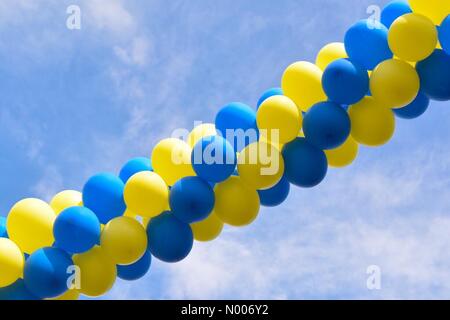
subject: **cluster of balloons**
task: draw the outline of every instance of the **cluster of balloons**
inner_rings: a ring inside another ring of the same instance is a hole
[[[0,299],[78,299],[80,294],[91,297],[101,296],[111,289],[117,277],[128,281],[137,280],[147,273],[154,258],[167,263],[178,262],[187,257],[195,241],[211,241],[220,235],[225,225],[240,227],[248,225],[256,219],[261,206],[274,207],[287,200],[292,185],[305,188],[314,187],[324,180],[329,167],[346,167],[356,159],[360,145],[381,146],[393,137],[397,117],[407,119],[417,118],[427,110],[430,100],[449,101],[450,94],[450,1],[434,0],[395,1],[387,4],[382,13],[381,21],[361,20],[349,28],[342,43],[331,43],[321,49],[314,63],[300,61],[289,66],[282,76],[281,87],[268,90],[259,99],[256,110],[242,103],[232,103],[223,107],[217,115],[214,124],[203,124],[195,128],[186,139],[165,139],[157,144],[150,157],[132,159],[124,165],[119,174],[102,173],[89,178],[81,192],[67,190],[56,195],[49,203],[36,199],[25,199],[15,204],[6,219],[0,218]],[[247,133],[243,139],[226,133],[237,131]]]

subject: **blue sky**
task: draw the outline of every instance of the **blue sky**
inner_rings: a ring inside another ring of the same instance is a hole
[[[302,60],[312,61],[320,48],[329,42],[342,41],[346,29],[357,20],[367,17],[366,8],[371,4],[384,5],[384,0],[242,0],[191,1],[51,0],[40,1],[2,0],[0,5],[0,163],[2,170],[0,189],[0,214],[4,216],[15,202],[25,197],[37,197],[48,200],[61,189],[82,189],[83,184],[92,174],[102,171],[117,172],[127,159],[137,156],[149,156],[153,145],[177,128],[191,129],[195,121],[211,122],[220,107],[231,101],[240,101],[254,106],[263,90],[278,85],[283,71],[292,62]],[[388,145],[375,149],[363,148],[356,163],[349,168],[330,171],[324,183],[312,190],[294,188],[287,202],[276,209],[263,209],[254,225],[241,229],[227,228],[217,241],[206,244],[196,244],[190,257],[174,266],[155,261],[147,278],[129,284],[119,280],[106,299],[224,298],[323,299],[449,298],[450,294],[450,190],[450,143],[449,139],[450,111],[448,103],[432,103],[428,112],[416,121],[398,121],[396,135]],[[82,30],[66,29],[66,7],[71,4],[80,5],[82,14]],[[377,264],[382,270],[382,290],[369,291],[366,286],[366,268]]]

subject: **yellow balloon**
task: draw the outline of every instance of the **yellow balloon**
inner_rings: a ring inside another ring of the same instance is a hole
[[[58,297],[50,299],[48,300],[66,301],[74,301],[79,299],[80,295],[79,291],[75,290],[69,290],[65,292],[65,293]]]
[[[335,149],[329,150],[325,150],[325,154],[326,154],[329,166],[335,168],[340,168],[345,167],[353,163],[357,156],[358,155],[359,147],[358,143],[350,136],[349,137],[344,144]]]
[[[266,141],[273,142],[275,145],[284,144],[293,140],[297,137],[301,129],[303,118],[295,103],[290,98],[283,96],[273,96],[264,101],[259,108],[257,112],[257,124],[260,131],[260,135],[266,139]]]
[[[223,222],[232,226],[241,227],[251,224],[256,219],[259,212],[260,206],[259,196],[256,190],[246,185],[240,177],[233,176],[221,183],[216,185],[215,189],[216,199],[214,211],[219,219]]]
[[[115,264],[122,265],[129,265],[137,261],[145,254],[147,247],[147,235],[141,223],[134,219],[129,217],[119,217],[108,222],[101,234],[101,246],[105,253],[107,253]]]
[[[374,99],[373,97],[365,97],[364,99],[349,108],[349,117],[350,115],[352,125],[351,134],[355,141],[361,144],[369,146],[379,146],[388,142],[393,136],[395,129],[395,120],[394,113],[389,108],[385,107]]]
[[[59,214],[66,209],[71,207],[78,206],[82,203],[82,196],[81,192],[76,191],[72,190],[65,190],[55,195],[50,202],[50,205],[54,211],[57,215]]]
[[[113,287],[117,274],[116,266],[109,256],[104,251],[101,247],[97,246],[85,253],[74,255],[73,258],[74,264],[79,267],[80,287],[79,292],[90,297],[98,297],[108,292]]]
[[[412,102],[416,98],[420,88],[420,79],[415,69],[409,63],[399,60],[391,59],[380,63],[374,70],[370,79],[370,88],[373,97],[384,105],[391,108],[401,108],[406,106]]]
[[[284,95],[290,98],[294,101],[301,111],[308,111],[310,107],[319,102],[326,101],[327,98],[323,90],[321,81],[323,72],[317,65],[308,62],[303,61],[297,62],[289,66],[285,71],[282,78],[282,88]]]
[[[167,185],[172,186],[179,180],[188,176],[196,176],[191,164],[191,158],[192,148],[185,142],[179,139],[169,138],[158,143],[154,149],[151,158],[154,171],[163,178]]]
[[[348,56],[345,49],[345,45],[339,42],[335,42],[325,45],[319,52],[316,58],[316,64],[320,69],[324,71],[328,65],[337,60],[345,58],[348,58]]]
[[[135,219],[137,218],[137,215],[135,214],[127,208],[123,216],[128,217]]]
[[[52,208],[45,202],[41,200],[29,198],[20,201],[15,204],[9,213],[7,220],[7,229],[9,238],[19,246],[23,252],[30,254],[41,248],[52,246],[54,241],[53,232],[53,224],[56,218],[56,215]]]
[[[194,147],[198,141],[205,137],[218,135],[214,124],[205,123],[199,125],[192,130],[187,139],[188,144],[191,148],[195,148]]]
[[[272,187],[280,181],[284,173],[284,161],[279,149],[270,144],[260,141],[261,142],[256,142],[249,145],[239,154],[237,167],[239,175],[244,183],[256,190],[267,189]]]
[[[200,222],[192,224],[191,225],[192,230],[194,235],[194,239],[201,242],[206,242],[211,241],[217,238],[221,233],[223,229],[224,224],[213,211],[208,217],[208,218]]]
[[[0,288],[6,287],[16,282],[23,275],[24,263],[24,256],[22,252],[18,246],[14,242],[9,239],[5,238],[0,238]]]
[[[389,30],[388,39],[389,45],[393,53],[402,60],[416,62],[425,59],[432,54],[436,47],[438,42],[438,35],[436,27],[427,17],[417,14],[412,13],[401,16],[394,21]]]
[[[424,15],[425,16],[432,20],[435,25],[440,25],[443,20],[450,14],[450,1],[446,0],[409,0],[410,7],[412,8],[413,12]]]
[[[127,210],[140,216],[151,218],[160,215],[168,206],[168,187],[162,178],[158,174],[148,171],[144,171],[136,174],[127,181],[124,190],[124,199],[127,206]]]

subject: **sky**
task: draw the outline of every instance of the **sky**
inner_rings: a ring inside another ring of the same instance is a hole
[[[254,107],[262,91],[279,85],[283,70],[294,61],[314,61],[316,53],[328,42],[342,41],[346,30],[355,22],[368,16],[366,9],[371,5],[384,6],[386,0],[215,0],[165,1],[155,0],[0,0],[0,167],[3,173],[0,188],[0,214],[5,216],[16,201],[30,196],[48,200],[57,192],[67,189],[80,190],[87,179],[97,172],[118,172],[128,158],[151,155],[152,146],[178,128],[192,129],[196,121],[212,122],[220,107],[230,102],[240,101]],[[348,168],[330,171],[324,182],[314,189],[293,188],[287,201],[280,208],[262,209],[256,223],[243,229],[226,228],[220,238],[210,243],[196,243],[190,256],[181,263],[170,265],[155,260],[146,278],[129,283],[119,280],[105,299],[450,299],[450,141],[448,137],[450,122],[450,104],[433,102],[425,115],[414,121],[398,120],[396,134],[390,143],[380,148],[362,148],[356,162]],[[68,5],[78,5],[81,10],[81,30],[69,30],[66,26]],[[381,288],[369,291],[367,269],[376,265],[381,273]]]

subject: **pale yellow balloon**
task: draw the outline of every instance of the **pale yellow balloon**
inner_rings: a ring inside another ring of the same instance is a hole
[[[37,199],[30,198],[19,201],[15,204],[9,213],[7,220],[7,229],[9,238],[17,244],[24,253],[30,254],[41,248],[52,246],[54,241],[53,232],[53,225],[56,218],[56,215],[52,208],[44,201]]]
[[[127,208],[123,216],[132,218],[136,219],[137,217],[137,215]]]
[[[223,229],[224,224],[213,211],[208,217],[208,218],[200,222],[192,224],[191,225],[192,230],[194,235],[194,239],[200,242],[208,242],[213,240],[217,238],[221,233]]]
[[[16,282],[23,275],[24,263],[24,256],[22,252],[18,246],[14,242],[9,239],[5,238],[0,238],[0,288],[6,287]]]
[[[328,65],[337,60],[341,59],[348,58],[345,47],[344,43],[338,42],[333,42],[335,43],[330,43],[323,47],[319,52],[316,58],[316,65],[324,71]]]
[[[65,190],[55,195],[50,202],[50,205],[54,211],[57,215],[59,214],[66,209],[71,207],[78,206],[82,203],[82,196],[81,192],[72,190]]]
[[[192,148],[203,138],[210,136],[214,136],[217,135],[217,132],[214,124],[206,123],[199,125],[192,130],[187,139],[188,145]]]
[[[411,8],[412,8],[413,12],[421,14],[427,17],[432,20],[435,25],[440,25],[445,18],[450,14],[450,1],[446,0],[408,0]]]
[[[315,104],[327,100],[327,98],[322,87],[322,70],[317,66],[309,62],[301,61],[289,66],[285,71],[282,78],[282,88],[284,95],[292,99],[300,110],[306,112]]]
[[[50,299],[48,300],[65,301],[75,301],[79,299],[80,295],[79,291],[75,290],[69,290],[65,292],[65,293],[58,297]]]
[[[344,144],[335,149],[329,150],[325,150],[325,154],[326,154],[329,166],[335,168],[340,168],[348,166],[354,162],[357,157],[359,149],[358,143],[350,136],[349,137]]]

